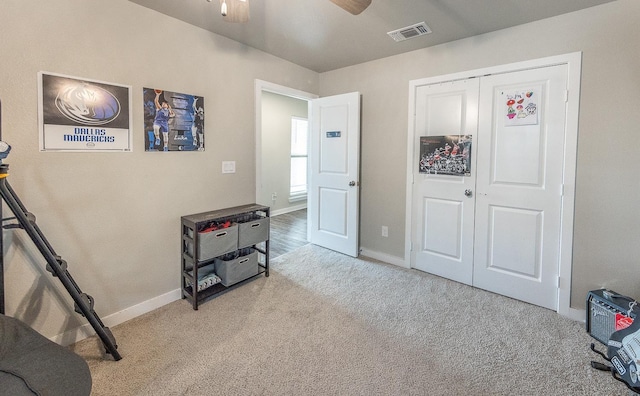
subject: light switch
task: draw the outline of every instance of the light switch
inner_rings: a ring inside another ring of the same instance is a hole
[[[236,165],[235,161],[222,161],[222,173],[225,174],[231,173],[235,173],[236,169]]]

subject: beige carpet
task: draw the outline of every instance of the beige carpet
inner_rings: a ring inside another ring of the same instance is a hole
[[[366,259],[353,259],[309,244],[272,261],[271,276],[260,278],[203,304],[195,312],[184,299],[112,328],[123,359],[117,362],[104,357],[97,338],[85,339],[72,347],[88,361],[93,377],[93,395],[629,395],[628,390],[606,373],[593,370],[588,363],[597,357],[588,349],[592,339],[581,324],[561,317],[554,312],[453,282],[414,270],[408,270]]]

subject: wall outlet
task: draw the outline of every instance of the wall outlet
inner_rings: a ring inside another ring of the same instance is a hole
[[[277,198],[277,194],[278,193],[274,192],[271,197],[272,201],[275,202]]]
[[[381,229],[382,237],[388,237],[388,227],[386,226],[382,226]]]

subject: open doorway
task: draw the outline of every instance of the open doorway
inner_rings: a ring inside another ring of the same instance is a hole
[[[359,160],[360,138],[360,94],[356,92],[319,98],[315,95],[256,80],[256,202],[270,207],[273,216],[306,208],[308,199],[307,228],[309,241],[314,244],[355,257],[359,254],[358,234],[359,222]],[[305,129],[309,137],[302,139],[307,147],[310,160],[304,161],[307,165],[308,194],[293,190],[291,164],[307,154],[301,155],[293,143],[296,139],[296,129]],[[269,125],[275,115],[283,111],[265,107],[267,102],[273,101],[280,103],[287,102],[299,105],[300,112],[305,112],[303,117],[289,110],[285,111],[278,125],[273,128]],[[306,127],[291,128],[304,118]]]
[[[255,88],[256,108],[256,203],[270,206],[272,215],[276,216],[280,214],[306,209],[307,205],[306,195],[307,165],[306,156],[309,109],[309,100],[317,98],[316,95],[256,79]]]
[[[318,96],[256,79],[255,87],[256,141],[256,203],[271,206],[271,222],[270,253],[273,258],[296,249],[308,243],[307,236],[307,211],[306,186],[308,171],[308,163],[305,149],[309,146],[303,135],[305,127],[308,134],[309,101]]]

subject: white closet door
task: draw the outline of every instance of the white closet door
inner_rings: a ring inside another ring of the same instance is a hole
[[[479,112],[475,243],[473,285],[494,292],[555,310],[558,304],[558,281],[561,222],[566,107],[567,65],[549,67],[489,76],[481,78]]]
[[[479,84],[478,79],[463,80],[415,87],[415,137],[413,158],[414,174],[414,183],[412,195],[412,219],[411,230],[412,238],[411,267],[461,282],[468,284],[472,283],[474,223],[474,216],[475,160],[476,150],[474,141],[477,128],[477,117]],[[440,170],[454,156],[448,155],[444,158],[439,159],[430,173],[420,173],[418,169],[421,158],[421,138],[452,136],[471,136],[471,151],[468,159],[471,172],[467,176],[442,174]]]

